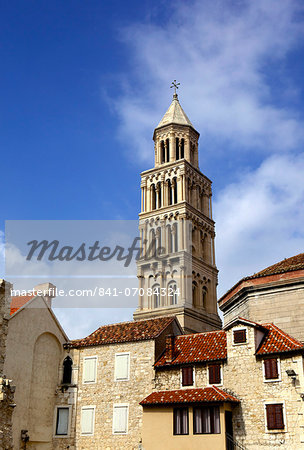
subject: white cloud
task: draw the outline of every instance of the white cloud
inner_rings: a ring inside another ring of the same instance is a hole
[[[220,271],[219,295],[221,295],[243,276],[247,276],[281,260],[304,251],[304,185],[303,181],[304,165],[304,155],[298,156],[280,156],[269,157],[257,170],[239,177],[239,181],[224,188],[219,194],[214,206],[217,229],[216,245],[217,249],[217,264]]]
[[[114,101],[120,121],[120,136],[127,140],[139,159],[153,159],[151,136],[153,130],[169,105],[168,83],[175,77],[182,83],[181,96],[183,106],[198,130],[209,140],[216,138],[217,142],[229,142],[237,148],[266,152],[295,149],[303,139],[303,128],[296,110],[291,107],[278,106],[272,97],[271,84],[279,80],[282,85],[281,97],[275,100],[285,99],[290,89],[290,81],[284,77],[284,59],[303,36],[303,25],[294,20],[300,4],[292,0],[267,0],[230,2],[222,1],[210,1],[178,2],[166,24],[133,24],[122,32],[122,39],[131,51],[134,73],[123,79],[125,94]]]

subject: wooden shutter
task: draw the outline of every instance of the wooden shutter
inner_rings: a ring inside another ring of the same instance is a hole
[[[234,343],[245,343],[246,341],[246,331],[245,329],[243,330],[235,330],[233,334],[234,338]]]
[[[83,379],[84,383],[95,382],[96,380],[96,370],[97,358],[95,357],[91,357],[93,358],[85,358],[83,364]]]
[[[118,380],[127,380],[129,376],[129,354],[117,354],[115,357],[115,379]]]
[[[266,406],[267,426],[267,428],[270,430],[280,429],[284,429],[283,407],[283,405],[281,404],[269,404],[267,405]]]
[[[94,416],[94,408],[90,407],[86,407],[88,408],[82,408],[81,417],[81,433],[84,434],[93,434]]]
[[[220,364],[212,364],[214,365],[209,365],[209,384],[220,384],[221,382],[221,368]]]
[[[116,405],[114,406],[113,415],[113,432],[116,433],[126,433],[127,431],[127,426],[128,410],[128,406],[124,405]]]
[[[193,368],[192,366],[190,367],[183,367],[182,370],[182,386],[192,386],[193,384]]]
[[[278,362],[276,358],[271,358],[273,359],[268,359],[264,360],[265,374],[265,379],[278,379],[279,375],[278,370]]]

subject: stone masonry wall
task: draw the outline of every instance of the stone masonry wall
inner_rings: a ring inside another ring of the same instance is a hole
[[[11,285],[0,278],[0,448],[4,450],[12,449],[12,422],[14,393],[15,389],[13,386],[10,386],[9,380],[4,378],[3,370],[6,353],[6,344],[8,329],[8,320],[10,308],[10,293]]]
[[[78,351],[79,357],[78,394],[76,422],[76,448],[80,450],[102,449],[104,450],[137,449],[141,438],[142,416],[142,408],[138,403],[144,398],[151,393],[154,387],[154,367],[155,341],[149,341],[132,342],[83,348]],[[113,423],[113,405],[119,403],[129,404],[128,433],[125,435],[113,435],[112,429]],[[129,381],[114,381],[114,374],[115,354],[121,352],[130,352],[130,374]],[[95,415],[95,427],[93,436],[82,436],[80,420],[82,406],[96,406]],[[83,358],[87,356],[97,356],[97,382],[92,384],[82,384],[83,370]]]
[[[263,359],[255,357],[255,329],[247,326],[248,343],[243,345],[232,345],[232,331],[239,327],[235,327],[227,332],[228,357],[227,362],[222,363],[222,383],[219,387],[234,395],[241,401],[240,406],[233,407],[234,438],[248,449],[255,450],[263,448],[278,448],[286,450],[304,448],[304,403],[300,394],[304,393],[303,359],[301,355],[286,355],[280,358],[281,381],[265,382],[263,376]],[[284,432],[266,431],[265,402],[284,402],[286,414],[286,427]],[[169,369],[156,370],[155,390],[172,390],[181,388],[181,374],[180,367]],[[208,364],[195,365],[195,383],[193,387],[208,387]],[[297,375],[295,384],[286,373],[286,369],[293,369]]]

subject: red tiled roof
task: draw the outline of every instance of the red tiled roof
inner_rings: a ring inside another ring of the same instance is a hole
[[[166,357],[165,352],[155,364],[155,367],[159,367],[183,364],[188,363],[201,362],[219,360],[223,360],[227,358],[226,337],[226,333],[223,329],[218,331],[215,331],[204,333],[177,336],[174,341],[174,359],[170,363],[166,362]]]
[[[218,402],[226,402],[239,403],[238,399],[215,386],[210,387],[194,389],[185,389],[170,391],[166,391],[154,392],[139,403],[144,406],[155,405],[168,405],[172,404],[193,403]]]
[[[250,276],[247,276],[241,279],[228,290],[218,301],[220,307],[223,305],[240,291],[245,288],[252,288],[257,285],[278,281],[298,278],[302,278],[304,275],[304,253],[302,253],[285,259],[262,270]]]
[[[18,296],[12,297],[12,299],[10,309],[10,315],[14,314],[17,311],[30,300],[35,297],[33,296],[35,295],[30,295],[26,296]]]
[[[300,342],[294,338],[290,336],[284,332],[272,323],[264,324],[263,323],[263,327],[267,328],[269,331],[263,339],[261,344],[256,353],[257,355],[261,355],[275,353],[281,353],[302,350],[304,350],[304,345]]]
[[[258,272],[251,276],[247,277],[246,278],[246,279],[250,279],[269,275],[272,275],[285,272],[297,270],[302,269],[304,269],[304,253],[303,253],[296,255],[289,258],[285,258],[285,259]]]
[[[155,339],[163,332],[163,330],[175,320],[175,316],[168,317],[158,318],[153,319],[133,321],[114,324],[102,326],[88,336],[71,342],[72,346],[76,348],[83,347],[126,342],[128,342]]]

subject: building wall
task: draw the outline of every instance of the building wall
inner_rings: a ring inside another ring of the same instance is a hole
[[[141,438],[142,418],[142,408],[138,403],[151,392],[154,387],[154,371],[153,366],[155,359],[155,341],[149,341],[131,342],[83,348],[74,352],[79,354],[78,393],[76,423],[76,448],[85,450],[90,449],[134,449],[138,447]],[[113,405],[118,403],[129,404],[128,433],[124,435],[113,435]],[[120,352],[130,352],[130,374],[129,381],[114,381],[115,354]],[[81,436],[81,407],[90,405],[96,406],[94,436]],[[97,356],[97,381],[93,384],[83,384],[83,358],[88,356]]]
[[[12,449],[12,419],[13,409],[10,405],[14,404],[14,389],[2,378],[5,374],[9,380],[11,376],[10,372],[5,372],[5,362],[7,355],[7,343],[8,321],[10,306],[10,293],[11,285],[0,278],[0,449]]]
[[[265,280],[264,285],[254,285],[255,280],[251,280],[251,287],[239,292],[226,303],[221,304],[221,308],[224,314],[224,326],[237,317],[241,317],[261,323],[272,322],[287,333],[301,341],[304,341],[304,281],[294,279],[282,280],[283,276],[282,274],[279,281]],[[290,279],[292,274],[287,274]],[[259,283],[262,280],[258,279]]]
[[[26,444],[28,449],[52,449],[53,420],[58,373],[58,368],[63,350],[63,344],[66,340],[47,307],[42,298],[37,298],[27,306],[9,318],[7,345],[7,358],[5,362],[5,370],[16,383],[15,401],[17,405],[13,414],[13,436],[14,448],[19,449],[21,429],[27,430],[31,440]]]
[[[304,402],[300,395],[304,390],[303,359],[301,355],[286,355],[280,357],[280,368],[282,381],[264,382],[263,373],[263,359],[255,356],[258,337],[254,327],[247,327],[248,337],[248,343],[243,345],[233,345],[232,340],[233,330],[245,327],[240,325],[233,328],[227,332],[227,347],[228,355],[227,362],[222,363],[222,380],[223,384],[219,386],[240,400],[240,405],[233,407],[234,438],[239,443],[250,449],[270,448],[293,449],[304,448]],[[286,428],[284,432],[266,431],[265,402],[284,402],[286,414]],[[157,369],[156,374],[155,387],[156,391],[181,389],[181,374],[180,367],[169,369]],[[208,364],[195,365],[194,387],[208,387]],[[155,409],[154,415],[149,413],[146,421],[146,412],[150,409],[145,407],[144,421],[146,425],[149,417],[153,417],[159,412],[161,421],[162,412],[159,408]],[[295,384],[286,373],[286,369],[292,369],[298,374]],[[171,436],[173,436],[172,421],[166,425]]]
[[[189,435],[173,435],[173,408],[168,406],[169,407],[144,407],[143,432],[142,430],[143,442],[143,448],[146,450],[165,449],[184,450],[225,450],[225,430],[224,409],[223,405],[220,409],[221,434],[199,435],[193,434],[193,410],[191,406],[189,409]]]

